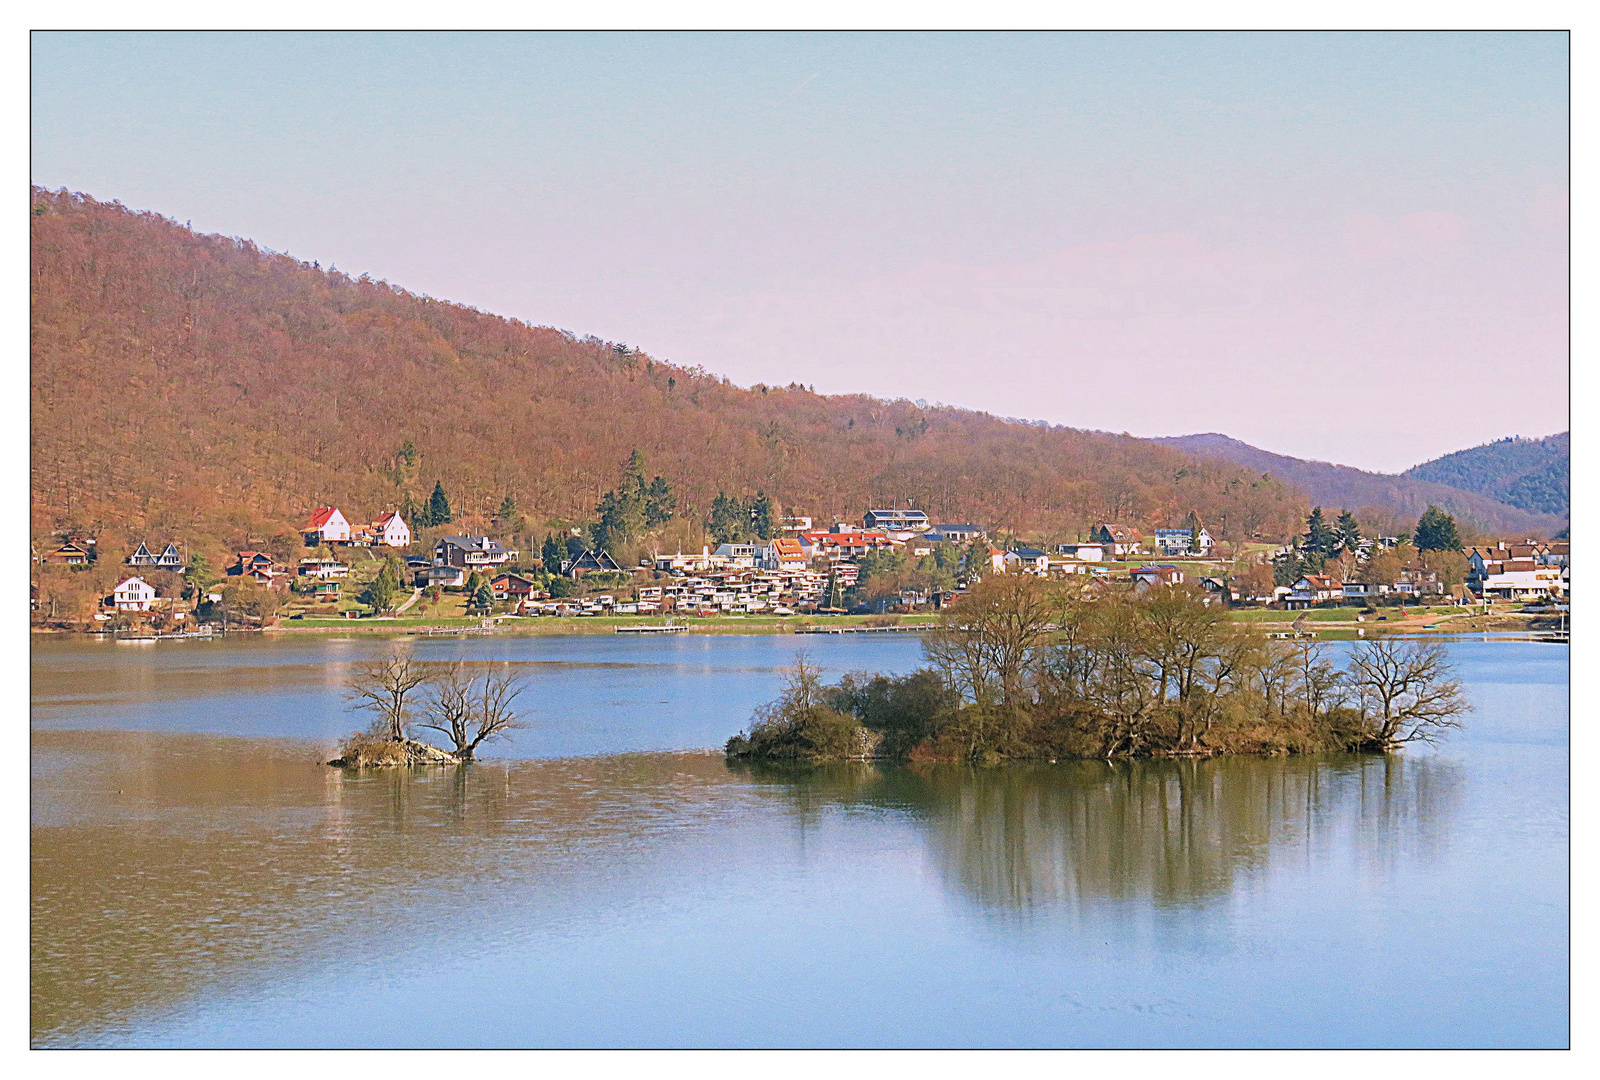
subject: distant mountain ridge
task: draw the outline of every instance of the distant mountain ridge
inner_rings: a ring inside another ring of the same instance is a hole
[[[1158,437],[1150,440],[1201,457],[1223,460],[1256,470],[1303,489],[1314,505],[1342,508],[1357,512],[1369,507],[1387,511],[1402,519],[1414,520],[1430,505],[1439,506],[1473,529],[1488,533],[1513,535],[1534,534],[1552,535],[1566,527],[1566,515],[1534,512],[1475,491],[1408,474],[1393,475],[1367,472],[1352,467],[1295,458],[1266,451],[1216,432],[1173,437]],[[1457,455],[1448,455],[1439,462],[1448,462]],[[1425,469],[1436,462],[1416,468]]]
[[[1570,491],[1569,452],[1569,432],[1562,432],[1540,439],[1508,438],[1449,454],[1414,467],[1403,475],[1477,493],[1533,513],[1568,515]]]

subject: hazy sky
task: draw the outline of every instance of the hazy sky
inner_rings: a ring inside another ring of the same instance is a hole
[[[1567,427],[1567,40],[1564,34],[1496,35],[386,35],[33,35],[33,180],[91,194],[490,311],[620,341],[733,378],[937,401],[1077,426],[1153,435],[1219,431],[1275,451],[1390,471],[1504,434],[1545,435]]]

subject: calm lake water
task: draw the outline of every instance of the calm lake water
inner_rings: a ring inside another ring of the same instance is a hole
[[[1349,756],[983,769],[842,767],[801,775],[730,767],[711,753],[777,690],[797,642],[775,637],[530,638],[414,642],[423,658],[490,657],[526,665],[528,727],[471,769],[352,776],[319,763],[338,737],[356,725],[340,690],[347,667],[385,644],[352,640],[36,644],[32,662],[32,1040],[35,1045],[209,1046],[480,1045],[553,1046],[1565,1046],[1568,1041],[1568,650],[1551,644],[1462,641],[1450,647],[1477,711],[1445,745],[1386,758]],[[911,670],[920,657],[916,639],[888,636],[806,640],[807,652],[828,670]]]

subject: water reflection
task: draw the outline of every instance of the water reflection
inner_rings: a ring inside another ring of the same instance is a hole
[[[1264,868],[1269,859],[1302,859],[1342,847],[1373,869],[1391,864],[1400,848],[1438,855],[1447,837],[1449,819],[1460,798],[1462,772],[1456,763],[1431,757],[1331,755],[1314,757],[1118,763],[1086,762],[1014,767],[913,766],[882,769],[862,763],[816,770],[757,768],[743,771],[807,819],[831,805],[875,807],[905,811],[921,822],[928,849],[947,883],[981,904],[1020,908],[1043,904],[1149,899],[1161,905],[1190,904],[1229,894],[1242,876]]]
[[[331,959],[401,957],[420,948],[448,950],[492,928],[525,925],[549,904],[637,905],[639,896],[666,892],[694,905],[706,878],[734,874],[756,889],[778,888],[796,855],[780,838],[795,826],[828,831],[857,851],[915,836],[947,894],[996,912],[1140,901],[1168,907],[1214,902],[1273,864],[1348,856],[1379,872],[1402,851],[1442,851],[1461,784],[1458,765],[1436,759],[1346,757],[1001,768],[849,766],[807,771],[730,770],[718,755],[664,754],[475,766],[470,769],[352,774],[324,767],[299,743],[113,733],[34,733],[32,1029],[35,1044],[113,1041],[209,994],[237,995]]]

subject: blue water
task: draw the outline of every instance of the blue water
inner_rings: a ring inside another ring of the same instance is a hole
[[[317,764],[320,745],[347,729],[336,668],[375,646],[359,641],[42,647],[35,652],[33,1041],[38,1045],[1025,1046],[1565,1046],[1568,1039],[1567,649],[1549,644],[1457,641],[1451,651],[1476,712],[1442,746],[1390,755],[984,769],[842,767],[804,775],[731,769],[716,755],[661,752],[718,745],[776,690],[794,639],[693,637],[651,641],[531,638],[418,643],[421,648],[528,662],[537,722],[501,748],[504,758],[456,777],[350,776]],[[804,643],[830,671],[914,667],[916,641],[847,638]]]

